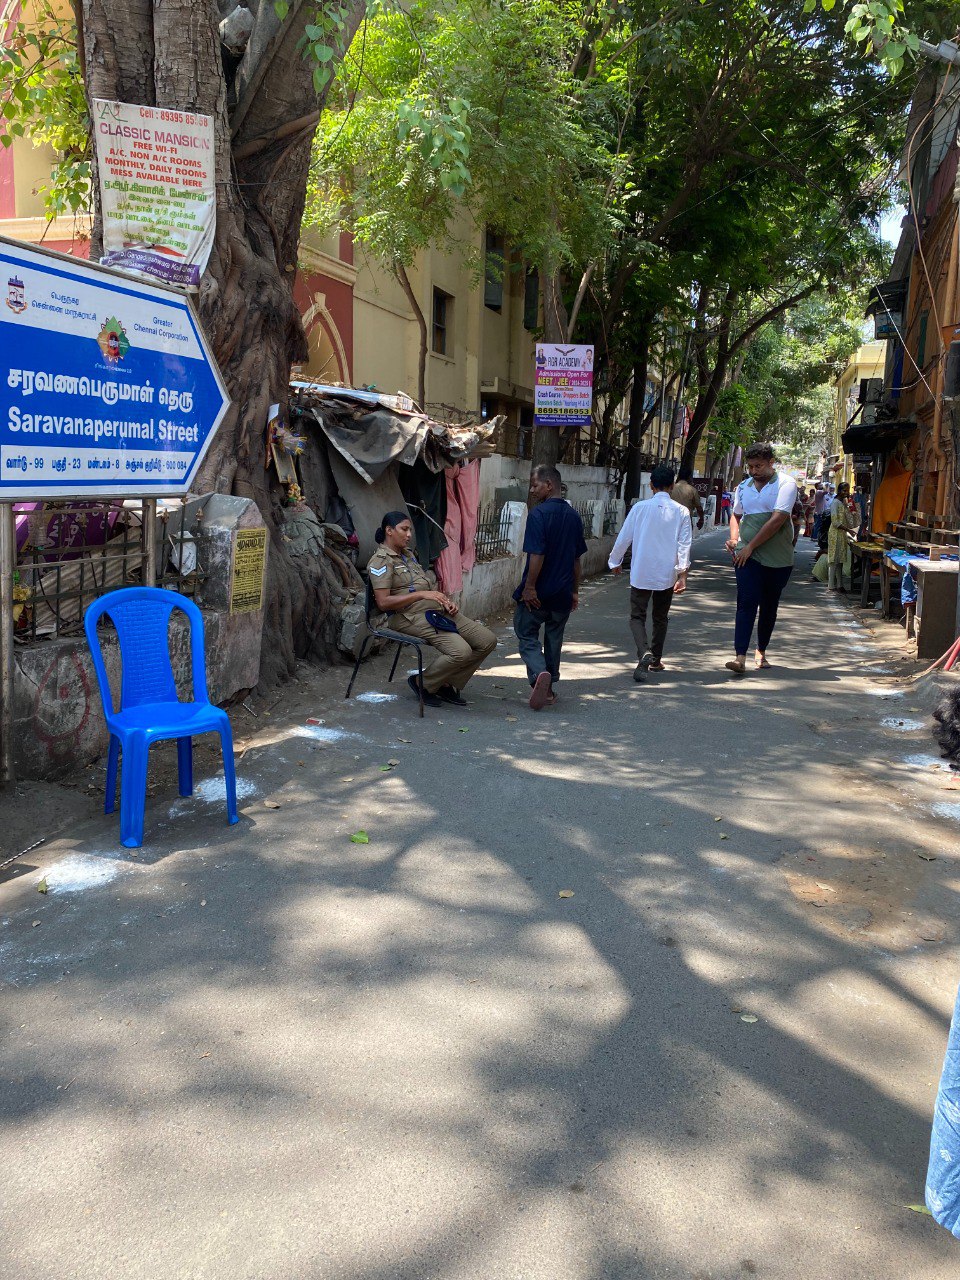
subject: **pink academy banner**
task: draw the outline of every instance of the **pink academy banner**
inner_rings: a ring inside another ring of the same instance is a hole
[[[536,344],[535,421],[538,425],[589,425],[591,420],[594,359],[594,347],[589,345]]]

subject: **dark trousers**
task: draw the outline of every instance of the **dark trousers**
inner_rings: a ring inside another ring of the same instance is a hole
[[[519,647],[519,652],[525,663],[530,684],[534,684],[538,676],[545,671],[549,671],[553,684],[559,680],[559,667],[564,630],[571,611],[557,611],[542,609],[532,609],[520,602],[516,607],[513,624]],[[541,644],[541,629],[543,633],[543,639]]]
[[[816,541],[819,537],[823,520],[823,513],[813,515],[813,526],[811,536]]]
[[[674,589],[654,590],[631,588],[630,594],[631,606],[630,624],[639,659],[649,652],[659,661],[662,657],[668,625],[668,615],[674,596]],[[648,608],[652,597],[652,643],[648,643],[648,637],[646,624]]]
[[[767,567],[752,558],[741,567],[735,569],[737,588],[737,603],[735,627],[735,653],[746,654],[749,649],[755,621],[757,625],[757,649],[765,653],[775,626],[780,597],[792,572],[792,566],[782,567]]]

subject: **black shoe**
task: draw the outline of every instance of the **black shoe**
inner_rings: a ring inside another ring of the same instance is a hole
[[[640,683],[645,682],[646,676],[646,669],[642,662],[638,664],[633,673],[633,678],[635,682]]]
[[[433,708],[440,708],[444,705],[441,699],[434,693],[427,691],[424,687],[422,698],[424,704]],[[407,683],[414,695],[419,699],[420,695],[420,686],[419,677],[412,675],[408,677]]]
[[[445,703],[461,707],[465,707],[470,705],[467,700],[463,698],[460,692],[454,687],[450,685],[440,687],[437,691],[437,696]]]

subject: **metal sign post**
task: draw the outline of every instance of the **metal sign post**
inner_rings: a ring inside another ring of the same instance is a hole
[[[12,503],[4,502],[0,504],[0,771],[4,787],[15,783],[15,773],[13,752],[14,676],[14,600],[13,595],[16,552],[15,522]]]

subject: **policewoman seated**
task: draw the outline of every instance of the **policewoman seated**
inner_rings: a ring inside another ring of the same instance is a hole
[[[451,599],[432,586],[427,574],[409,548],[414,533],[411,521],[405,512],[393,511],[385,515],[374,537],[381,548],[371,557],[367,567],[377,606],[388,615],[390,628],[425,642],[440,652],[424,673],[423,702],[432,707],[440,707],[445,703],[467,706],[461,691],[480,665],[496,646],[496,636],[484,625],[463,615]],[[418,677],[413,675],[407,679],[411,690],[419,696]]]

